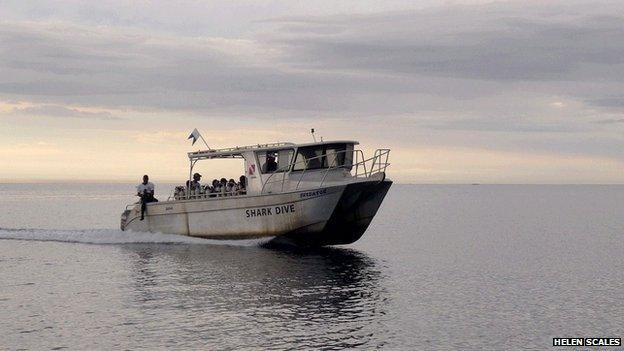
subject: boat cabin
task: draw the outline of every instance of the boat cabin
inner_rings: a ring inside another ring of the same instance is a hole
[[[239,158],[244,161],[244,174],[246,178],[246,195],[254,195],[308,188],[338,181],[343,182],[352,176],[351,171],[354,165],[354,154],[357,160],[362,151],[353,150],[358,141],[327,141],[303,144],[281,143],[262,144],[222,149],[197,151],[188,153],[190,164],[189,179],[192,179],[193,169],[197,162],[210,159]]]

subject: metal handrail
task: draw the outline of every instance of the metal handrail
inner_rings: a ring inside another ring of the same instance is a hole
[[[182,196],[173,196],[173,200],[187,200],[198,199],[213,198],[226,197],[246,195],[247,194],[247,190],[236,189],[238,190],[232,191],[208,192],[202,192],[186,193]]]
[[[345,150],[334,152],[333,155],[336,156],[342,153],[353,152],[355,158],[350,165],[346,165],[336,166],[335,164],[339,157],[335,157],[331,165],[326,168],[322,179],[319,184],[319,188],[323,185],[330,170],[345,168],[355,168],[355,173],[353,177],[357,178],[362,176],[371,177],[375,170],[375,166],[377,166],[377,172],[384,172],[390,164],[388,161],[390,149],[377,149],[372,157],[365,160],[363,150]],[[327,157],[327,153],[322,155],[296,162],[292,162],[284,167],[279,168],[270,175],[262,185],[261,193],[264,193],[267,185],[279,182],[281,180],[271,181],[275,174],[282,173],[281,186],[283,192],[286,179],[286,173],[292,173],[292,168],[296,165],[305,165],[299,178],[295,189],[299,189],[300,184],[308,168],[310,161]],[[370,169],[367,167],[367,163],[371,163]],[[360,174],[360,167],[364,169]]]
[[[388,162],[388,158],[390,150],[391,149],[377,149],[375,152],[373,157],[375,158],[372,163],[371,170],[374,170],[375,164],[376,161],[379,160],[378,165],[378,171],[381,171],[382,164],[381,159],[385,154],[385,161],[382,163],[387,166]],[[386,166],[385,165],[384,170]]]

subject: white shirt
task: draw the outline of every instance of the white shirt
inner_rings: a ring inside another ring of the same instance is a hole
[[[144,190],[147,190],[148,193],[154,193],[154,184],[150,182],[149,182],[146,184],[141,183],[136,187],[137,189],[137,193],[142,194],[143,194]]]

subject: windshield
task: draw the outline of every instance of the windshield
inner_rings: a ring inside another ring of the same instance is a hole
[[[327,144],[325,145],[318,145],[302,147],[298,148],[293,171],[300,171],[305,169],[309,170],[316,169],[321,169],[338,167],[342,167],[350,170],[352,165],[353,153],[353,145],[349,144]]]

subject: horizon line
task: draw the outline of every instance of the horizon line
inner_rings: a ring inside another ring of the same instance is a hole
[[[470,185],[474,186],[485,185],[594,185],[598,186],[617,185],[624,185],[624,182],[603,183],[581,182],[574,183],[534,182],[528,182],[524,183],[516,182],[408,182],[392,181],[398,185]],[[89,184],[131,184],[140,183],[140,179],[136,180],[122,179],[123,180],[100,179],[28,179],[24,180],[4,179],[0,179],[0,184],[66,184],[70,183]],[[176,184],[180,182],[180,180],[165,179],[156,183],[165,184]]]

